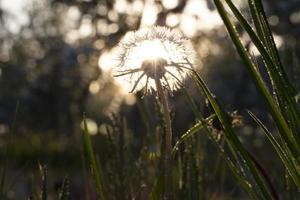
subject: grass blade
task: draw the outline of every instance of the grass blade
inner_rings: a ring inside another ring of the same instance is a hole
[[[300,155],[300,148],[294,137],[294,136],[285,120],[272,96],[269,92],[267,87],[265,83],[257,70],[248,53],[242,44],[238,35],[224,8],[222,3],[218,0],[214,0],[216,6],[220,15],[223,20],[225,25],[232,40],[235,45],[238,52],[240,56],[245,63],[247,68],[255,83],[257,87],[261,93],[269,110],[272,115],[275,122],[282,136],[287,144],[292,150],[294,155]],[[226,0],[230,7],[231,8],[239,13],[237,9],[231,4]],[[252,28],[246,25],[247,31],[253,32]],[[257,41],[257,43],[261,45],[260,40],[256,37],[252,37]],[[265,47],[261,46],[262,52],[266,52]],[[240,17],[242,22],[244,18]],[[269,58],[268,54],[266,57]]]
[[[223,145],[224,144],[219,144],[219,143],[213,135],[211,130],[207,127],[207,122],[210,120],[205,120],[201,117],[202,113],[199,112],[193,99],[188,93],[185,88],[184,89],[183,87],[184,95],[187,99],[187,102],[190,106],[195,116],[200,122],[196,124],[194,128],[198,127],[200,131],[201,127],[208,133],[208,137],[212,143],[217,149],[219,151],[220,155],[224,160],[226,164],[236,179],[245,191],[249,194],[252,199],[261,199],[261,197],[255,190],[253,186],[248,180],[247,182],[247,178],[245,175],[242,171],[243,166],[242,166],[240,162],[234,163],[232,159],[229,157],[231,157],[229,152],[224,150]],[[213,118],[216,117],[214,113],[211,117]],[[234,157],[236,158],[237,156],[235,153]]]
[[[194,77],[199,86],[205,94],[214,110],[216,114],[224,129],[225,134],[226,136],[226,140],[232,149],[231,148],[232,153],[238,152],[244,160],[255,180],[255,181],[260,189],[262,196],[266,199],[272,199],[272,195],[269,190],[268,190],[265,182],[262,178],[262,177],[257,168],[250,157],[247,151],[246,151],[234,132],[227,116],[213,96],[207,87],[202,79],[197,72],[194,72]]]
[[[59,196],[58,199],[61,200],[68,200],[69,198],[70,193],[69,192],[69,181],[68,177],[65,177],[62,184],[61,188],[59,192]]]
[[[289,174],[292,178],[297,186],[299,191],[300,191],[300,175],[299,171],[294,163],[296,159],[288,152],[283,148],[281,146],[276,140],[273,136],[272,134],[264,125],[251,111],[248,112],[252,119],[260,126],[271,143],[282,161]]]
[[[148,199],[153,200],[159,200],[163,198],[164,190],[165,181],[164,178],[164,174],[160,174],[156,179],[154,182],[154,185],[150,194],[150,198]]]
[[[214,114],[209,117],[202,121],[200,121],[197,123],[187,131],[179,138],[174,146],[172,151],[172,155],[174,156],[176,152],[177,152],[180,145],[182,143],[188,138],[192,136],[200,130],[205,126],[203,123],[204,120],[204,123],[206,123],[211,120],[216,116]]]
[[[275,113],[274,109],[270,110],[277,125],[280,130],[286,132],[283,134],[289,135],[290,139],[295,145],[296,153],[299,154],[300,147],[298,144],[300,141],[300,136],[297,131],[291,132],[290,128],[285,126],[289,125],[288,122],[296,122],[291,125],[297,127],[296,130],[300,130],[300,112],[298,109],[296,102],[294,98],[295,94],[294,89],[291,85],[286,77],[285,73],[280,60],[279,55],[276,49],[276,45],[274,48],[270,43],[274,42],[272,38],[272,34],[268,31],[266,33],[267,28],[263,28],[267,26],[268,21],[263,21],[259,19],[263,27],[261,28],[266,38],[262,40],[267,40],[265,44],[270,46],[264,46],[259,37],[255,33],[249,24],[243,16],[232,2],[231,0],[226,0],[228,5],[242,26],[246,30],[250,37],[253,42],[262,56],[265,62],[267,69],[269,72],[272,83],[280,101],[279,102],[280,108],[282,112],[284,117],[279,117],[280,113]],[[258,13],[256,7],[251,9],[256,9],[252,11]],[[276,55],[276,59],[271,57]],[[289,119],[285,122],[284,118]],[[256,15],[262,15],[260,12]]]
[[[98,164],[97,166],[96,157],[93,148],[90,136],[87,125],[85,117],[84,117],[83,121],[84,125],[84,143],[86,151],[88,155],[91,166],[96,183],[97,190],[99,197],[100,200],[104,200],[104,193],[103,186],[102,177],[99,171]]]
[[[227,165],[233,174],[234,176],[241,185],[250,196],[252,199],[256,199],[256,200],[260,199],[259,195],[257,195],[257,194],[250,182],[247,181],[247,179],[241,171],[239,167],[235,165],[233,161],[230,158],[222,147],[221,145],[220,145],[216,142],[214,142],[215,145],[218,149],[221,155],[225,161]]]
[[[42,200],[47,200],[47,169],[45,165],[41,165],[43,166],[40,166],[40,170],[42,174],[42,186],[40,198]]]

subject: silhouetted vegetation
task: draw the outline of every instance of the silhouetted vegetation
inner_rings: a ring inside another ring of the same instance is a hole
[[[233,2],[238,8],[235,13],[230,0],[180,0],[176,1],[120,0],[56,0],[48,1],[28,0],[20,6],[18,1],[0,1],[0,199],[163,199],[164,193],[165,151],[165,117],[161,112],[161,102],[154,91],[145,96],[143,90],[130,94],[113,78],[114,53],[119,42],[127,32],[154,25],[165,26],[181,31],[185,37],[190,39],[197,54],[195,69],[185,80],[182,87],[167,96],[172,124],[173,144],[179,148],[173,149],[170,169],[172,178],[172,195],[174,199],[298,199],[300,182],[299,163],[299,130],[300,69],[299,64],[300,2],[293,0],[263,1],[266,15],[259,8],[259,0],[244,0]],[[230,33],[231,25],[222,22],[228,16],[239,34]],[[221,5],[226,5],[226,12],[222,13]],[[256,83],[260,81],[265,84],[266,88]],[[242,43],[239,49],[238,41],[239,37]],[[247,25],[251,26],[254,31],[248,30]],[[256,7],[251,7],[251,2],[255,2]]]

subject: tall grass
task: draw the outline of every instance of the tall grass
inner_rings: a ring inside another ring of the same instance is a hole
[[[249,111],[250,116],[259,125],[274,148],[274,154],[278,155],[289,176],[293,181],[300,192],[299,184],[300,148],[299,137],[300,113],[295,99],[296,95],[295,90],[288,79],[283,66],[262,5],[261,0],[249,0],[248,2],[255,30],[239,11],[232,1],[228,0],[222,1],[218,0],[214,0],[217,9],[238,52],[259,92],[262,96],[271,116],[273,117],[274,123],[277,126],[278,132],[271,133],[266,127],[253,113]],[[218,119],[222,125],[225,134],[226,150],[222,145],[218,144],[210,134],[210,137],[217,147],[220,153],[225,159],[228,166],[238,181],[253,199],[279,199],[276,189],[273,185],[265,169],[261,166],[253,155],[251,155],[239,140],[232,126],[228,116],[206,85],[198,73],[194,70],[194,79],[199,89],[208,99]],[[225,5],[250,37],[252,42],[260,53],[272,84],[272,89],[270,91],[256,63],[243,45],[231,17],[224,7]],[[201,120],[183,135],[176,143],[173,152],[177,150],[179,145],[185,140],[201,129],[207,129],[207,120]]]
[[[98,198],[101,200],[103,200],[105,199],[104,195],[103,182],[102,177],[99,166],[99,161],[98,163],[96,159],[96,155],[94,152],[90,136],[87,124],[85,119],[84,117],[83,123],[84,127],[84,131],[83,138],[85,150],[88,157],[91,168],[92,171],[95,179],[98,194]]]
[[[287,179],[292,180],[294,185],[300,190],[300,113],[295,98],[296,92],[292,85],[288,79],[273,38],[261,0],[248,0],[252,21],[248,22],[231,0],[214,0],[215,5],[222,19],[230,37],[240,57],[244,63],[244,66],[248,71],[269,112],[272,117],[277,128],[276,132],[271,133],[261,120],[249,110],[249,116],[261,127],[270,143],[274,149],[273,154],[277,154],[281,161],[288,175]],[[194,100],[185,90],[184,94],[187,98],[187,103],[190,107],[198,121],[196,122],[194,126],[181,136],[176,142],[172,152],[173,166],[167,169],[171,171],[172,177],[172,191],[174,199],[206,199],[203,169],[200,163],[204,156],[199,153],[199,148],[203,148],[199,142],[199,132],[210,140],[235,178],[237,182],[252,199],[279,199],[278,191],[270,178],[267,170],[259,163],[257,158],[248,151],[239,139],[228,114],[222,107],[215,96],[211,92],[197,71],[193,71],[192,77],[200,94],[205,96],[208,100],[214,112],[209,118],[203,118],[200,110],[195,105]],[[239,24],[249,36],[252,42],[259,52],[264,62],[262,66],[258,66],[254,59],[244,46],[239,35],[235,28],[233,16]],[[157,177],[152,179],[153,182],[150,194],[150,199],[161,199],[163,196],[165,184],[163,173],[157,173]],[[271,90],[267,86],[266,81],[263,77],[261,71],[263,66],[268,72],[268,78],[271,80],[272,86]],[[217,120],[222,126],[221,130],[217,131],[210,124],[213,120]],[[93,157],[93,151],[89,150],[91,164],[94,172],[96,165]],[[85,143],[91,150],[91,145],[87,136],[89,134],[85,134]],[[180,151],[181,146],[184,146],[184,152]],[[160,170],[160,166],[156,166],[156,170]]]
[[[299,136],[300,113],[295,100],[296,91],[288,80],[277,49],[260,0],[249,0],[248,2],[255,30],[253,28],[233,3],[229,0],[222,1],[218,0],[214,0],[217,9],[238,52],[254,82],[266,105],[277,127],[278,132],[271,133],[256,116],[252,112],[250,115],[264,131],[267,137],[274,148],[274,154],[277,153],[289,175],[300,192],[299,182],[300,150]],[[245,188],[253,198],[276,199],[277,197],[263,172],[239,141],[228,120],[225,113],[205,85],[198,73],[195,71],[195,80],[203,91],[210,102],[222,125],[226,136],[226,141],[230,149],[232,155],[237,162],[239,157],[249,170],[255,185],[251,185],[250,188],[245,183]],[[272,91],[269,90],[259,68],[252,59],[250,54],[243,45],[233,22],[232,18],[224,7],[226,6],[233,16],[244,29],[259,52],[264,62],[264,66],[267,70],[272,84]]]
[[[3,198],[5,195],[7,191],[5,191],[6,178],[7,168],[8,156],[11,146],[12,134],[14,134],[16,124],[19,108],[19,100],[16,104],[13,120],[11,126],[11,128],[6,139],[5,151],[4,156],[3,165],[2,165],[3,167],[1,171],[0,182],[0,198]]]
[[[193,98],[182,85],[182,93],[196,120],[194,124],[176,140],[173,144],[169,141],[173,148],[165,147],[164,127],[168,126],[171,132],[171,121],[167,107],[165,105],[165,111],[168,115],[168,120],[163,120],[164,116],[156,109],[159,124],[155,130],[151,130],[150,118],[144,108],[143,102],[139,101],[138,105],[146,131],[145,138],[146,143],[134,159],[129,150],[127,120],[112,120],[112,129],[107,128],[107,133],[106,137],[111,158],[103,167],[98,160],[96,149],[91,138],[85,118],[83,120],[83,141],[84,149],[83,160],[87,159],[89,164],[86,168],[91,171],[98,199],[149,199],[158,200],[167,197],[174,199],[206,199],[213,198],[209,192],[209,182],[212,177],[221,182],[220,186],[224,187],[226,179],[235,179],[235,187],[242,188],[251,199],[277,199],[285,197],[289,194],[280,194],[269,173],[256,156],[251,153],[240,140],[234,127],[230,116],[224,109],[218,99],[212,93],[198,72],[191,69],[191,76],[198,94],[205,97],[208,101],[213,111],[209,116],[203,116],[203,112],[196,104]],[[248,22],[231,0],[214,0],[215,5],[222,19],[230,37],[238,53],[254,83],[277,127],[276,131],[271,132],[261,119],[252,112],[248,111],[249,115],[262,130],[273,148],[272,154],[277,155],[280,160],[285,171],[288,185],[287,191],[294,187],[300,192],[300,112],[295,99],[296,91],[288,79],[268,23],[261,0],[247,0],[252,19]],[[264,62],[262,66],[258,66],[243,44],[236,30],[234,20],[238,23],[250,37],[251,41],[255,46]],[[47,181],[48,177],[46,166],[41,166],[42,177],[41,190],[39,198],[45,200],[49,198]],[[69,179],[65,178],[58,192],[58,199],[69,199]],[[4,188],[6,165],[5,163],[0,183],[0,194],[2,198],[6,193]],[[263,78],[261,71],[263,67],[268,71],[268,77],[272,84],[271,88],[267,88],[267,80]],[[207,152],[212,147],[217,156],[211,158]],[[205,165],[210,162],[214,163],[215,169],[210,169]],[[168,151],[168,158],[172,161],[165,162],[164,151]],[[218,128],[214,126],[214,123],[220,124]],[[150,145],[156,145],[153,151]],[[90,199],[94,195],[87,194]],[[168,177],[164,176],[167,169]],[[229,170],[231,175],[226,175]],[[129,162],[133,166],[127,166]],[[153,138],[158,135],[159,139]],[[221,165],[226,164],[227,168]]]

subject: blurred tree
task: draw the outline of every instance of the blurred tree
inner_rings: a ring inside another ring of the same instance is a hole
[[[21,124],[29,129],[50,130],[61,133],[71,134],[79,130],[81,116],[84,111],[89,111],[97,120],[105,118],[107,113],[103,112],[113,104],[121,104],[123,100],[116,87],[112,87],[111,82],[103,68],[104,63],[98,62],[98,58],[112,50],[119,40],[127,31],[151,24],[164,25],[179,28],[193,40],[203,67],[201,69],[212,88],[225,102],[237,106],[233,109],[255,107],[260,106],[251,82],[247,81],[247,76],[239,66],[241,62],[230,59],[235,53],[226,35],[212,3],[208,0],[202,2],[193,0],[166,1],[144,1],[140,0],[132,1],[120,0],[116,1],[76,0],[69,0],[37,1],[33,0],[26,3],[26,10],[28,17],[28,22],[20,25],[19,31],[12,31],[10,23],[12,17],[8,10],[0,9],[0,22],[1,26],[0,35],[0,84],[0,120],[5,123],[10,122],[16,100],[21,100]],[[286,41],[290,41],[294,44],[298,44],[297,33],[297,14],[300,7],[298,1],[278,1],[266,1],[265,3],[274,31]],[[233,91],[229,88],[237,88],[237,91]],[[222,80],[218,78],[222,74]],[[252,51],[250,43],[249,50]]]

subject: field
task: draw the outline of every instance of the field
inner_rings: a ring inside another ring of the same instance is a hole
[[[0,148],[0,199],[57,199],[61,200],[72,199],[118,199],[204,199],[255,199],[296,200],[300,198],[300,80],[298,28],[300,4],[296,1],[226,0],[150,1],[144,0],[128,1],[124,0],[106,1],[89,0],[47,1],[28,0],[17,6],[5,0],[0,5]]]

